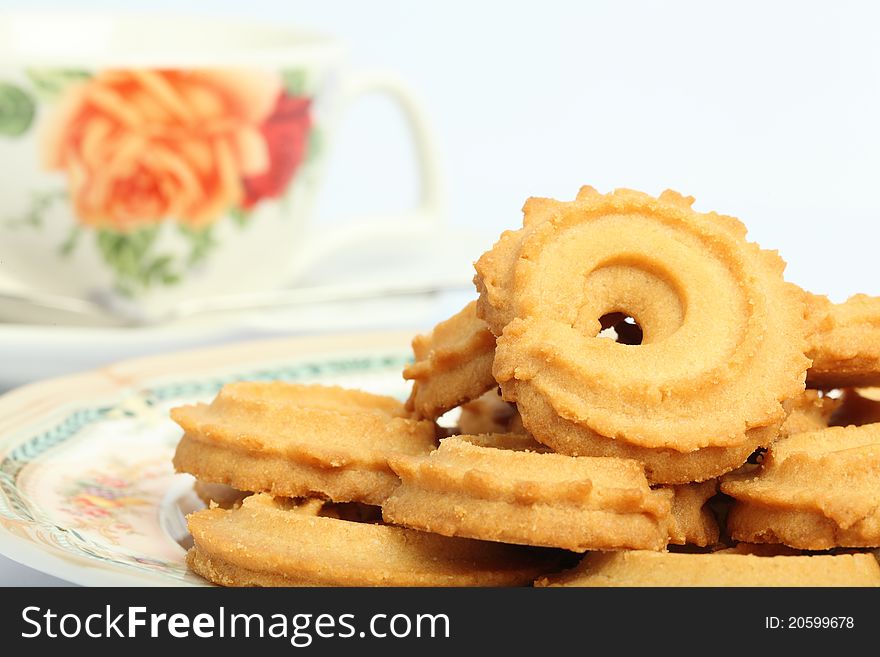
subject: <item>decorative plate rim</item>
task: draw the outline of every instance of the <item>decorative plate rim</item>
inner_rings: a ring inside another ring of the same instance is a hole
[[[221,376],[224,370],[241,373],[242,369],[273,368],[287,361],[300,361],[319,354],[323,356],[348,352],[405,351],[415,331],[378,331],[317,336],[304,336],[237,342],[213,347],[187,350],[125,360],[95,370],[34,382],[0,395],[0,458],[23,443],[21,433],[30,432],[50,413],[56,415],[66,409],[72,411],[86,404],[105,403],[136,391],[171,385],[184,386],[208,375]],[[0,522],[0,554],[26,566],[75,584],[103,586],[184,586],[192,583],[185,581],[174,582],[166,575],[130,569],[121,564],[91,559],[15,533]],[[45,529],[39,521],[11,520],[28,529]],[[19,490],[14,481],[9,483],[13,490]],[[5,503],[9,496],[0,491]]]

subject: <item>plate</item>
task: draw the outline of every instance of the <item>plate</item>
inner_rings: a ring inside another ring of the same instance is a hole
[[[242,380],[277,380],[341,385],[404,398],[409,390],[400,370],[410,358],[410,332],[382,332],[253,342],[123,362],[88,373],[33,384],[0,397],[0,554],[47,574],[79,584],[92,586],[205,585],[204,581],[188,572],[183,561],[189,538],[182,516],[200,504],[192,493],[192,478],[174,473],[170,462],[181,431],[170,419],[167,411],[178,404],[210,400],[225,383]]]

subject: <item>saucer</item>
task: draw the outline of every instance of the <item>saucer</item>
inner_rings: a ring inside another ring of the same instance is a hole
[[[404,328],[423,330],[457,311],[474,296],[472,262],[491,241],[477,234],[461,231],[439,234],[423,244],[414,244],[403,250],[398,245],[343,252],[336,258],[325,260],[301,278],[298,285],[256,294],[221,297],[191,306],[166,322],[146,324],[131,324],[114,317],[89,312],[85,304],[65,309],[44,306],[0,288],[0,333],[0,392],[41,379],[98,367],[127,358],[238,341],[290,335]]]
[[[199,318],[170,325],[135,328],[82,327],[0,324],[0,392],[35,381],[103,366],[122,359],[242,341],[300,334],[330,334],[348,331],[408,328],[414,332],[428,329],[439,321],[455,313],[475,296],[473,288],[462,288],[405,297],[367,299],[342,303],[314,304],[307,307],[227,315],[220,318]]]

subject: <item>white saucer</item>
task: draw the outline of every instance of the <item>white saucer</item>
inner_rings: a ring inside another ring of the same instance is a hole
[[[0,293],[0,317],[16,319],[0,323],[0,392],[40,379],[96,368],[123,359],[237,341],[289,335],[402,328],[421,331],[460,309],[475,294],[472,282],[474,260],[492,241],[484,237],[456,232],[390,255],[375,249],[343,254],[306,275],[297,286],[245,298],[229,299],[226,310],[221,303],[212,309],[188,314],[159,325],[125,326],[105,317],[54,310]]]

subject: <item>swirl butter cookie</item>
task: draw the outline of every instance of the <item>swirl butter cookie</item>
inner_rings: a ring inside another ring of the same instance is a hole
[[[604,195],[585,187],[573,203],[531,198],[525,205],[523,228],[506,234],[477,264],[478,313],[498,338],[493,369],[505,400],[516,402],[525,427],[538,441],[569,455],[633,457],[642,460],[653,483],[683,483],[708,479],[740,466],[756,448],[769,445],[786,416],[786,404],[803,393],[806,370],[806,323],[802,290],[783,280],[784,263],[778,255],[745,240],[745,226],[731,217],[693,211],[690,199],[668,190],[658,198],[625,189]],[[642,333],[640,345],[598,338],[607,315],[632,317]]]
[[[880,298],[859,294],[853,296],[842,303],[834,304],[824,296],[806,293],[807,320],[810,326],[807,355],[813,361],[807,375],[807,384],[814,388],[864,387],[880,385]]]
[[[323,514],[321,501],[313,500],[303,503],[258,494],[245,499],[239,507],[231,510],[216,508],[193,513],[186,519],[195,543],[187,555],[187,563],[193,571],[212,582],[226,586],[513,586],[529,584],[537,576],[557,566],[558,554],[550,551],[439,536],[398,527],[345,520]]]
[[[399,482],[387,464],[387,456],[398,453],[413,455],[426,453],[435,447],[435,426],[433,422],[410,419],[401,402],[391,398],[343,388],[274,382],[244,382],[225,385],[212,403],[182,406],[172,409],[171,416],[185,430],[174,457],[176,471],[190,473],[203,482],[225,484],[241,491],[263,492],[286,497],[324,497],[336,501],[355,501],[378,505]]]
[[[563,548],[574,551],[629,548],[662,549],[667,545],[673,491],[650,489],[641,464],[630,459],[574,457],[544,452],[529,436],[518,434],[452,437],[442,440],[439,449],[424,457],[392,456],[388,462],[403,482],[382,505],[385,521],[448,536],[459,536],[510,543]]]
[[[492,365],[496,338],[476,315],[476,302],[470,302],[462,311],[437,325],[430,334],[417,336],[412,342],[415,361],[403,370],[404,379],[413,380],[413,388],[406,407],[422,418],[435,419],[447,411],[469,401],[474,400],[497,385],[492,375]]]
[[[815,390],[805,390],[803,394],[793,400],[789,405],[789,414],[780,428],[779,437],[784,438],[799,433],[820,430],[826,428],[831,424],[833,416],[838,413],[842,405],[842,397],[833,398],[822,394]]]
[[[720,490],[736,500],[727,518],[727,530],[733,539],[753,543],[780,543],[800,549],[821,550],[837,547],[880,547],[880,424],[869,424],[864,426],[833,427],[814,432],[800,433],[774,443],[765,456],[761,467],[725,475]]]
[[[604,587],[793,587],[880,587],[880,567],[872,554],[804,555],[785,555],[763,556],[736,549],[703,554],[695,554],[641,551],[597,552],[588,554],[574,569],[539,579],[535,586]]]

